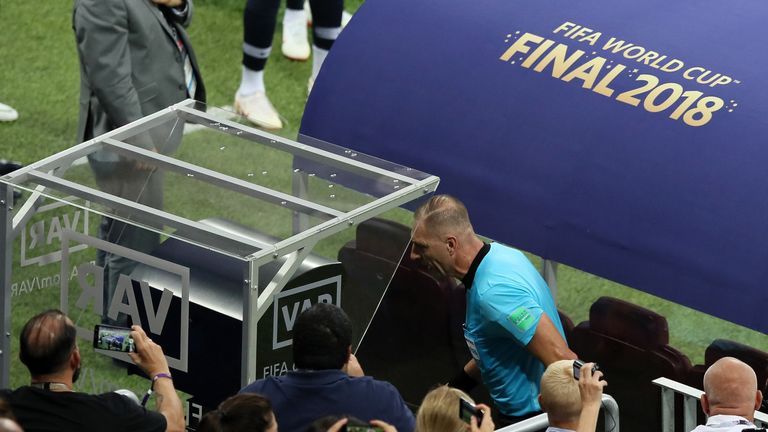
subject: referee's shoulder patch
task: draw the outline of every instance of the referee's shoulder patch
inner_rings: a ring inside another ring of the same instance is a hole
[[[514,310],[507,318],[516,328],[522,332],[528,331],[533,325],[535,320],[533,316],[526,307],[521,306]]]

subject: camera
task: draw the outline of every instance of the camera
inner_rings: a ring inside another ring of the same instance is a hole
[[[482,420],[484,413],[482,409],[478,409],[475,405],[468,401],[463,398],[460,398],[459,411],[459,417],[466,423],[470,424],[472,415],[477,418],[478,427]]]
[[[574,379],[578,381],[580,377],[580,371],[585,362],[581,360],[574,360],[573,365],[573,373]],[[599,371],[599,366],[595,363],[592,368],[591,371],[593,375],[598,369]]]
[[[93,346],[96,349],[123,352],[136,352],[134,340],[130,336],[131,329],[129,328],[105,325],[97,325],[94,327]]]

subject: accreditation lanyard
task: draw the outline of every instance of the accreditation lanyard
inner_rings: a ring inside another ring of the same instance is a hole
[[[196,79],[190,57],[185,45],[176,28],[172,26],[171,28],[177,46],[184,62],[185,83],[188,97],[194,98],[196,90]]]

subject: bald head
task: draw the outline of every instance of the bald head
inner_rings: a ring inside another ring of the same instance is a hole
[[[414,228],[418,225],[422,225],[428,229],[431,233],[438,235],[450,234],[455,236],[468,235],[474,234],[467,210],[463,203],[456,198],[448,195],[435,195],[427,202],[417,209],[414,215]]]
[[[760,406],[762,395],[757,388],[757,378],[753,369],[745,363],[733,357],[724,357],[708,368],[704,377],[704,385],[705,397],[701,400],[704,411],[709,415],[725,414],[741,416],[752,420],[755,409]]]
[[[70,356],[75,348],[76,344],[76,328],[66,315],[58,310],[48,310],[31,318],[23,328],[20,337],[20,359],[27,366],[32,376],[46,375],[59,372],[67,368]]]

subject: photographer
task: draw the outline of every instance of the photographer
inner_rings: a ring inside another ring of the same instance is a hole
[[[135,340],[137,352],[129,354],[135,363],[148,376],[152,378],[156,400],[157,412],[149,411],[123,395],[113,392],[96,395],[75,392],[73,388],[81,369],[81,357],[76,341],[76,329],[72,321],[60,310],[48,310],[30,319],[23,328],[20,337],[20,359],[28,367],[31,377],[31,384],[12,391],[6,390],[1,394],[9,403],[22,427],[28,432],[57,430],[62,432],[105,431],[183,431],[185,427],[181,402],[175,391],[169,372],[169,368],[161,347],[154,343],[139,326],[134,326],[130,336]]]
[[[424,398],[419,408],[416,419],[416,432],[464,432],[473,431],[492,432],[495,428],[491,415],[491,410],[487,405],[481,404],[476,405],[470,396],[458,389],[443,385],[431,390]],[[473,405],[480,411],[481,419],[479,426],[477,416],[472,414],[469,420],[461,417],[462,410],[460,408],[463,399],[467,403]]]
[[[363,371],[355,356],[351,354],[352,324],[345,312],[339,307],[329,304],[319,303],[300,313],[294,325],[292,346],[295,369],[282,376],[270,376],[256,381],[241,389],[240,393],[255,393],[263,395],[271,401],[273,411],[282,430],[295,431],[306,430],[316,419],[332,415],[350,415],[366,422],[376,419],[387,422],[402,432],[412,432],[414,428],[414,418],[396,388],[389,383],[364,376]]]
[[[593,371],[594,363],[587,363],[575,368],[573,360],[563,360],[552,363],[542,375],[539,403],[548,416],[550,426],[546,432],[594,432],[601,404],[603,389],[607,384],[606,380],[601,380],[602,372],[598,370]]]

